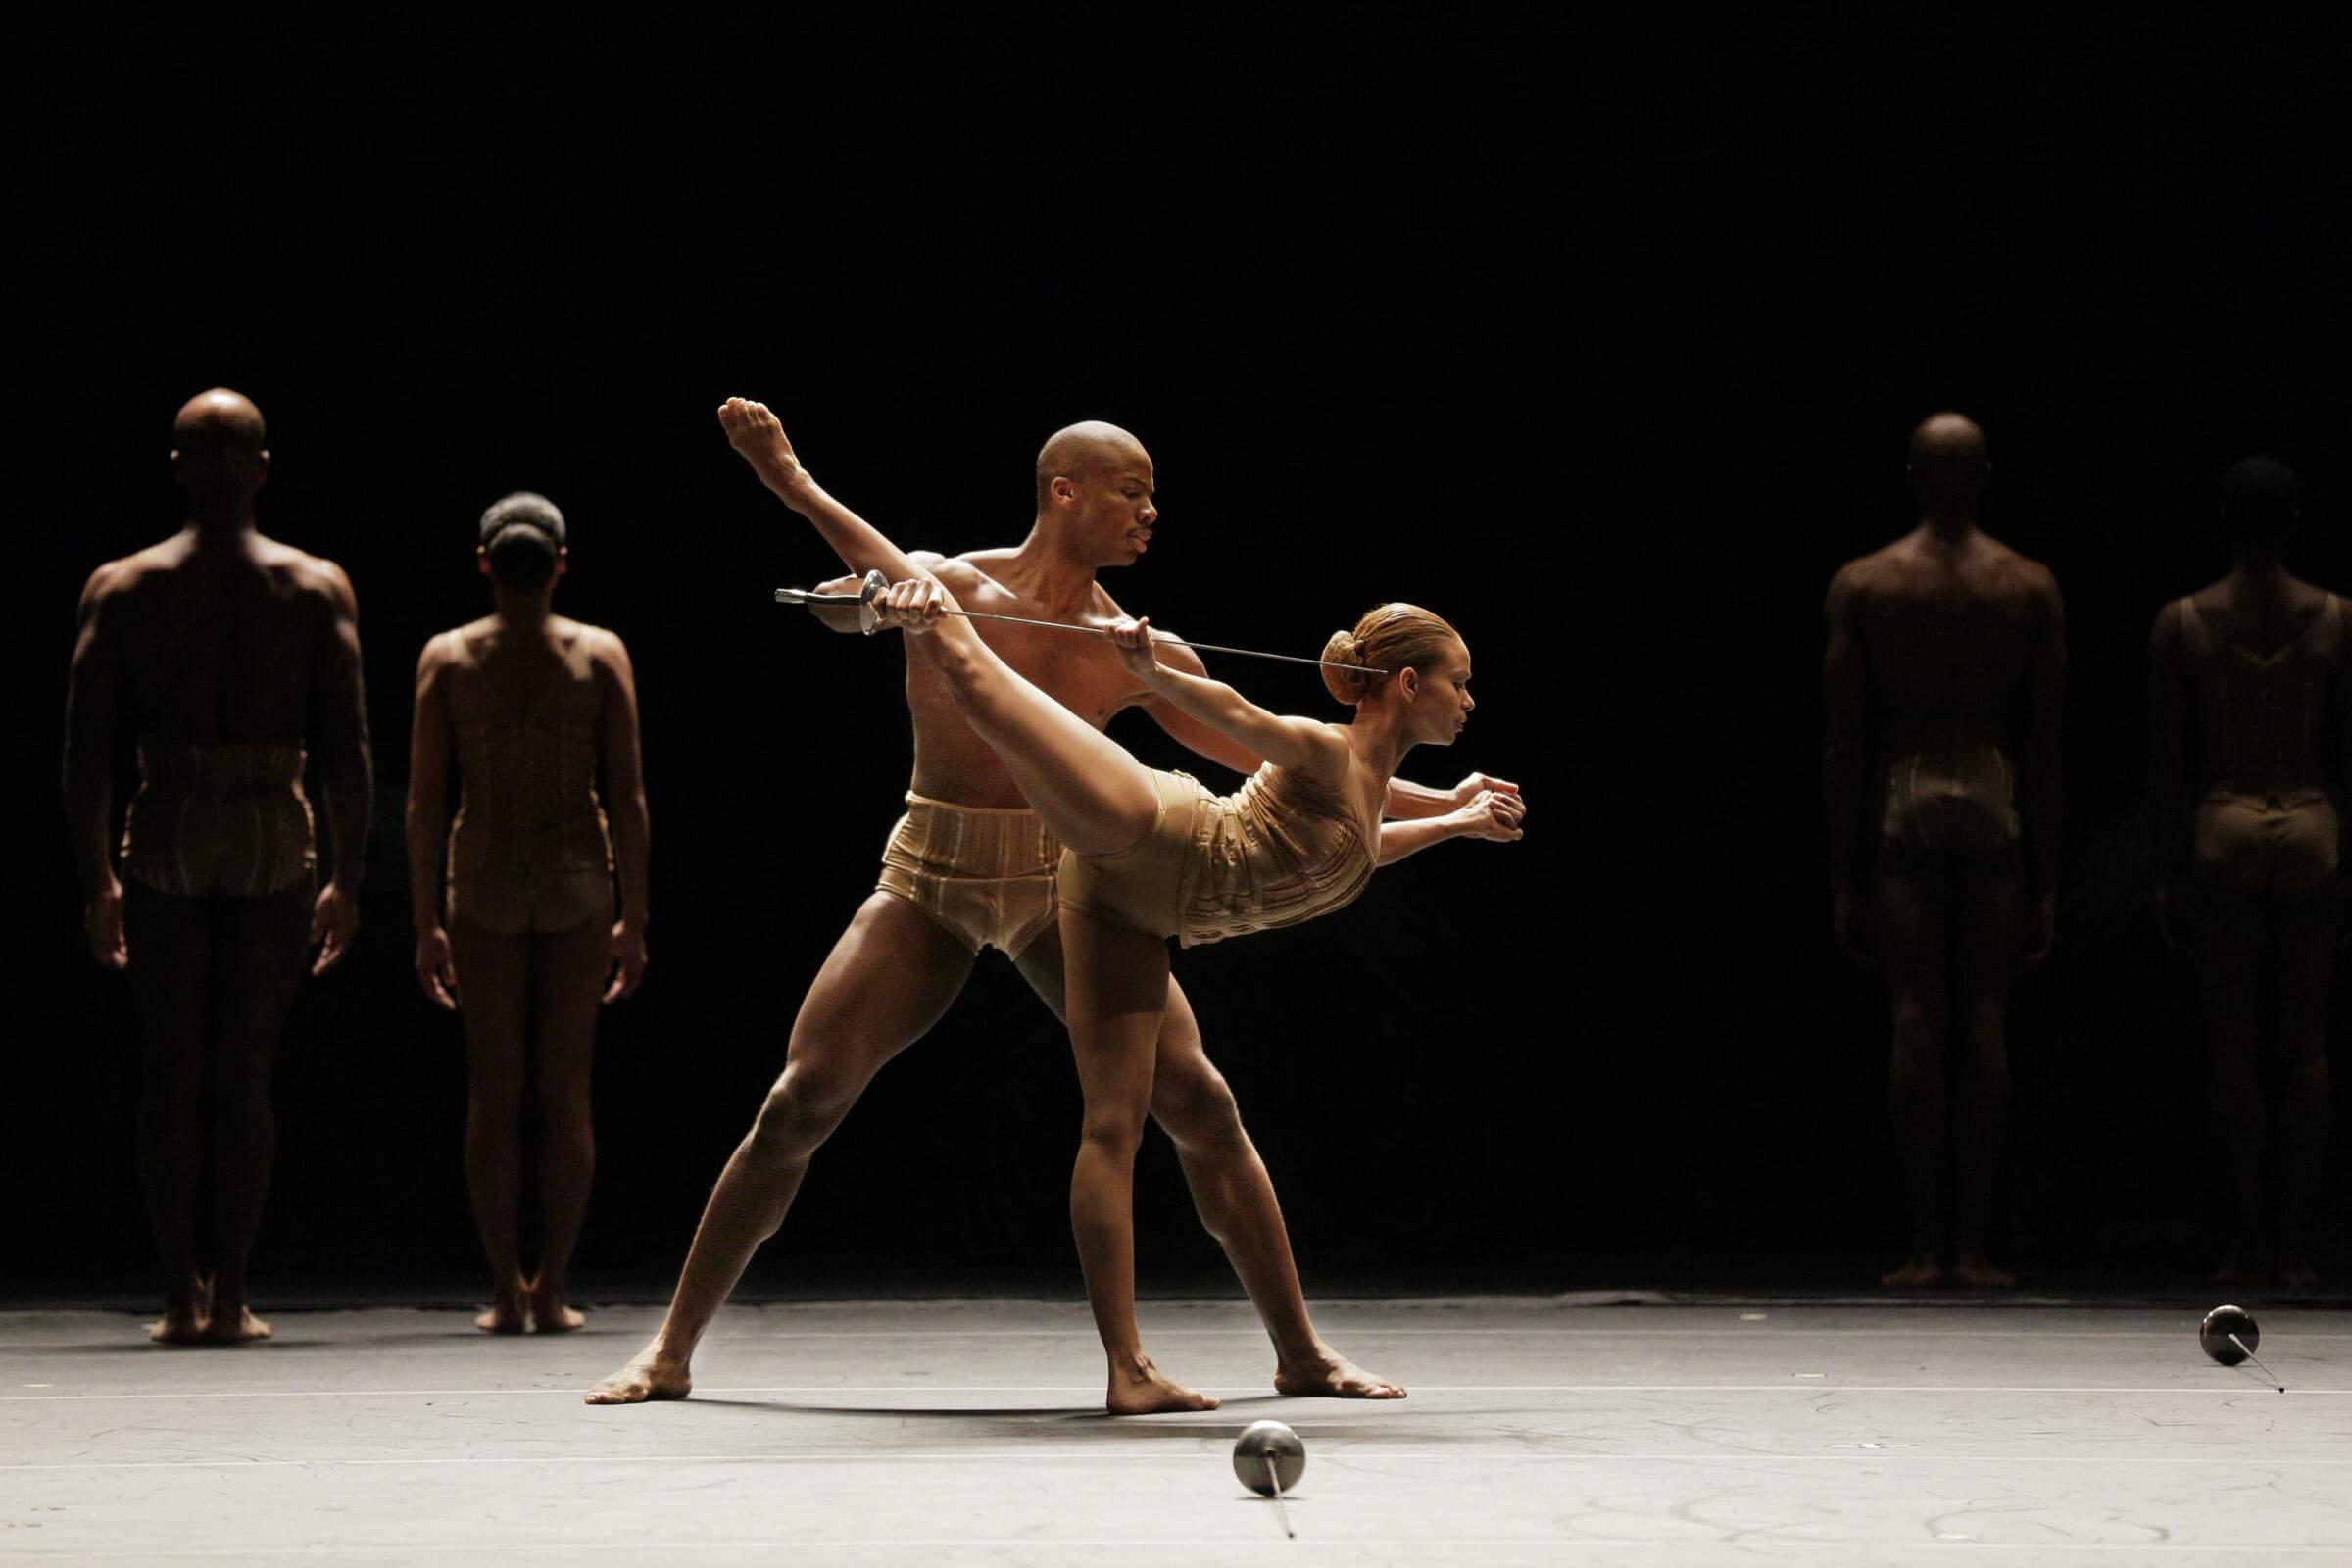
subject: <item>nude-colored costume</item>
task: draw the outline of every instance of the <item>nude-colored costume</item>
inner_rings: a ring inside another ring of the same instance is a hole
[[[1062,852],[1058,841],[1028,808],[970,808],[907,793],[907,809],[888,840],[877,889],[920,908],[974,953],[992,946],[1016,958],[1056,917],[1056,865]]]
[[[1338,909],[1360,896],[1373,873],[1378,837],[1340,799],[1295,771],[1267,763],[1232,796],[1216,797],[1187,773],[1152,771],[1160,802],[1152,827],[1136,845],[1111,855],[1081,857],[1065,852],[1060,867],[1061,906],[1189,947],[1294,924]]]
[[[2007,726],[1989,726],[1976,735],[1945,720],[1916,736],[1903,735],[1901,724],[1889,724],[1878,772],[1882,849],[1900,857],[1903,852],[1996,855],[2021,843],[2022,827],[2016,800],[2016,774],[2004,750]]]
[[[481,672],[481,655],[467,630],[454,636],[449,701],[463,796],[450,832],[447,897],[450,914],[497,936],[564,932],[593,919],[611,921],[613,905],[612,855],[606,819],[595,787],[601,697],[584,630],[562,650],[565,670],[527,703],[517,704],[499,694]]]
[[[182,897],[261,897],[285,890],[313,874],[315,859],[312,813],[301,784],[307,752],[296,746],[244,744],[197,745],[142,743],[137,751],[141,783],[129,808],[122,840],[123,875],[152,891]]]
[[[2193,845],[2194,880],[2202,888],[2245,894],[2314,893],[2330,886],[2338,863],[2340,824],[2327,786],[2328,690],[2345,661],[2342,601],[2329,594],[2322,611],[2292,643],[2263,659],[2216,636],[2190,597],[2177,601],[2182,676],[2190,691],[2203,791],[2196,808]]]

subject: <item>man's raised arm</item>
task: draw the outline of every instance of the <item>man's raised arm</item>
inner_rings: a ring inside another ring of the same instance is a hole
[[[825,492],[803,467],[778,419],[764,404],[732,397],[718,409],[718,417],[731,445],[750,464],[762,482],[790,508],[808,519],[854,574],[879,569],[893,583],[930,575],[881,532]]]

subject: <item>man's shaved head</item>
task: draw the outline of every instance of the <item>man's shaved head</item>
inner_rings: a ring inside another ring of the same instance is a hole
[[[238,392],[216,387],[192,398],[180,409],[174,420],[172,462],[179,483],[192,495],[209,503],[246,507],[267,478],[268,463],[264,418],[257,406]]]
[[[1908,469],[1913,490],[1923,504],[1939,507],[1972,506],[1989,476],[1988,447],[1982,429],[1966,416],[1948,411],[1933,415],[1916,428],[1910,440]]]
[[[1933,415],[1914,430],[1910,444],[1910,459],[1913,465],[1966,463],[1988,464],[1988,448],[1983,431],[1973,420],[1961,414],[1946,411]]]
[[[181,454],[239,452],[258,455],[266,448],[266,431],[263,416],[257,406],[244,396],[226,388],[215,388],[194,396],[179,411],[173,422],[173,446]]]
[[[1054,433],[1041,449],[1036,460],[1035,478],[1036,501],[1041,510],[1046,503],[1053,480],[1061,476],[1084,482],[1125,463],[1148,467],[1150,460],[1140,441],[1125,429],[1109,423],[1090,420],[1072,424]]]

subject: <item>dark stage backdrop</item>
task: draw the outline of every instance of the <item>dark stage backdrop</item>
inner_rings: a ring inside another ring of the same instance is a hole
[[[577,539],[559,608],[626,637],[639,666],[656,851],[652,975],[600,1037],[600,1180],[579,1268],[653,1273],[675,1265],[710,1181],[776,1072],[797,999],[871,880],[908,767],[896,645],[829,637],[767,596],[835,566],[724,448],[710,413],[730,392],[770,400],[820,478],[907,545],[956,550],[1018,539],[1037,442],[1066,420],[1106,416],[1140,432],[1159,466],[1163,524],[1152,554],[1109,587],[1185,635],[1305,652],[1376,599],[1410,596],[1454,617],[1475,650],[1481,709],[1459,747],[1407,764],[1436,783],[1477,766],[1523,781],[1535,810],[1523,845],[1448,845],[1387,872],[1343,915],[1177,959],[1278,1183],[1306,1266],[1636,1277],[1696,1256],[1745,1276],[1883,1259],[1902,1233],[1882,1105],[1885,1028],[1874,985],[1831,955],[1817,809],[1819,597],[1834,567],[1905,527],[1901,443],[1924,413],[1956,405],[1990,432],[1994,530],[2057,569],[2072,614],[2067,878],[2059,955],[2018,990],[2007,1255],[2039,1269],[2191,1267],[2208,1191],[2196,1032],[2180,974],[2156,946],[2135,839],[2142,643],[2154,608],[2221,569],[2205,528],[2220,468],[2251,450],[2284,455],[2312,483],[2306,572],[2346,588],[2341,194],[2327,138],[2328,26],[2155,15],[2106,36],[1893,11],[1867,34],[1671,17],[1610,34],[1509,6],[1423,24],[1282,12],[1246,24],[958,15],[898,28],[736,24],[633,34],[530,16],[314,39],[192,25],[46,43],[26,412],[16,421],[17,566],[20,899],[8,1229],[34,1281],[141,1278],[147,1250],[127,1158],[132,1048],[123,989],[81,957],[54,778],[56,716],[75,591],[90,568],[172,528],[168,419],[187,394],[226,382],[268,411],[274,460],[264,527],[345,564],[359,588],[379,787],[359,950],[300,1001],[280,1075],[280,1169],[259,1267],[275,1274],[466,1271],[460,1035],[412,981],[399,827],[413,662],[428,634],[480,612],[471,519],[509,488],[556,497]],[[954,1279],[1070,1262],[1063,1196],[1079,1106],[1064,1041],[1002,962],[987,961],[946,1024],[889,1070],[825,1152],[755,1278],[862,1265]],[[1148,1146],[1140,1196],[1147,1261],[1210,1261],[1165,1146]],[[1328,710],[1311,674],[1228,661],[1213,667],[1273,705]],[[1113,730],[1156,765],[1184,760],[1147,722]]]

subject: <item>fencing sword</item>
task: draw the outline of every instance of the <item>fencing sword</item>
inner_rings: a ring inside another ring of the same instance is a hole
[[[857,608],[861,632],[871,635],[879,628],[879,612],[875,604],[891,585],[880,570],[868,571],[856,593],[822,591],[783,587],[773,590],[775,603],[803,606],[812,611],[829,608]],[[1201,651],[1359,671],[1383,677],[1390,672],[1364,665],[1181,639],[1153,630],[1153,640]],[[959,609],[943,612],[965,619],[994,621],[1105,637],[1109,636],[1107,628]]]

